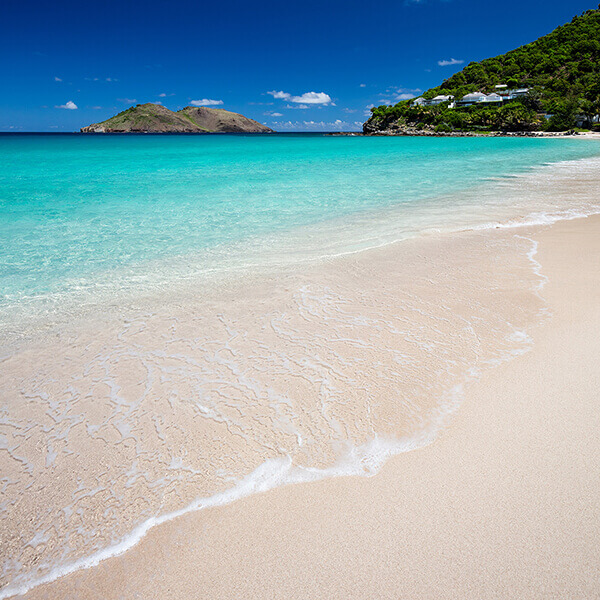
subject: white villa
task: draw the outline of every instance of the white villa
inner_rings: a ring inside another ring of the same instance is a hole
[[[499,95],[504,99],[509,100],[526,96],[530,92],[529,88],[524,88],[513,90],[508,89],[508,85],[505,84],[495,85],[495,93]]]
[[[452,109],[454,106],[454,96],[448,95],[439,95],[434,98],[430,100],[427,100],[422,97],[420,97],[413,101],[413,104],[419,106],[433,106],[441,104],[445,102],[449,102]]]
[[[457,106],[469,106],[481,103],[498,104],[503,102],[505,98],[497,93],[493,93],[488,95],[480,92],[477,92],[465,95],[461,100],[457,102]]]

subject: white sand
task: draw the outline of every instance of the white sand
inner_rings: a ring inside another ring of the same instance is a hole
[[[560,223],[544,230],[527,231],[540,242],[537,258],[549,280],[542,292],[554,315],[534,331],[534,350],[492,370],[467,388],[467,398],[445,433],[432,445],[391,459],[375,478],[346,477],[280,488],[221,507],[188,515],[154,529],[128,553],[31,591],[26,598],[220,598],[318,598],[369,599],[600,598],[600,272],[600,217]]]

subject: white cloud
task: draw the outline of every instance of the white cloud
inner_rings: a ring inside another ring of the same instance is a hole
[[[293,96],[290,100],[295,103],[310,104],[324,104],[322,105],[330,104],[332,101],[329,95],[323,92],[308,92],[298,96]]]
[[[276,99],[282,99],[294,103],[306,105],[327,105],[332,104],[332,100],[330,96],[323,92],[315,92],[313,91],[304,93],[300,95],[296,96],[286,92],[273,90],[273,91],[266,92],[271,95]]]
[[[285,106],[286,109],[307,109],[311,108],[309,106],[305,104],[301,104],[294,106],[288,104],[288,105]]]
[[[55,76],[54,79],[55,82],[61,82],[64,81],[60,78]]]
[[[166,97],[167,95],[166,93],[163,93],[159,94],[159,97]]]
[[[449,66],[463,64],[465,60],[460,60],[453,58],[452,58],[448,60],[439,60],[438,63],[439,66]]]
[[[291,94],[281,91],[272,91],[266,92],[271,95],[276,99],[283,99],[287,100],[291,99]]]
[[[415,98],[415,94],[411,93],[401,93],[396,96],[396,98],[398,101],[411,99],[414,98]]]
[[[361,83],[359,87],[364,88],[366,87],[366,84],[365,83]]]
[[[222,105],[225,103],[221,100],[217,100],[204,98],[205,99],[197,100],[193,100],[192,99],[191,104],[195,106],[213,106]]]
[[[78,109],[77,105],[72,101],[70,100],[63,105],[54,106],[57,108],[72,110]]]
[[[379,94],[379,96],[388,96],[391,94],[397,97],[403,94],[413,94],[415,95],[423,91],[419,88],[413,88],[395,87],[387,88],[385,92]]]
[[[282,117],[283,115],[283,114],[278,112],[275,112],[271,113],[265,113],[266,115],[274,117]]]
[[[87,81],[92,81],[96,82],[98,81],[115,82],[120,81],[116,78],[110,77],[103,78],[95,77],[85,77],[84,80]]]

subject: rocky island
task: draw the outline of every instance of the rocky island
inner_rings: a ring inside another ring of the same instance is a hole
[[[176,112],[170,110],[162,105],[150,103],[133,106],[122,112],[104,121],[81,128],[81,133],[273,133],[272,129],[256,121],[237,113],[218,108],[196,107],[188,106]]]

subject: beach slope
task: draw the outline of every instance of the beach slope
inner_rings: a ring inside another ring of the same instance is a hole
[[[540,243],[535,257],[548,280],[542,292],[552,316],[533,331],[534,348],[523,356],[489,371],[466,387],[466,399],[449,427],[432,445],[392,458],[374,478],[345,477],[283,487],[218,508],[190,514],[152,530],[142,542],[126,554],[31,591],[26,598],[272,598],[407,598],[413,599],[474,598],[600,598],[600,391],[600,375],[597,364],[600,346],[600,217],[590,217],[522,231]]]

